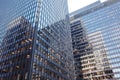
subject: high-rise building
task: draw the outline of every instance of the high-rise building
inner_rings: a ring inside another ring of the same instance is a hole
[[[99,1],[96,2],[85,7],[74,12],[70,14],[70,22],[71,26],[72,40],[74,52],[73,51],[74,57],[75,64],[74,62],[75,68],[75,72],[76,80],[120,80],[120,40],[120,17],[120,0],[108,0],[102,3]]]
[[[0,24],[0,80],[74,80],[74,77],[73,72],[74,74],[73,66],[72,45],[71,37],[70,32],[69,19],[67,3],[67,0],[10,0],[14,2],[5,15],[4,20],[2,20],[2,24]]]

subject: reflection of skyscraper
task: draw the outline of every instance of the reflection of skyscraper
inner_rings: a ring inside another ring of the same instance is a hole
[[[105,47],[102,35],[100,31],[99,32],[95,32],[91,34],[88,35],[88,39],[90,44],[92,45],[93,51],[93,52],[95,56],[96,65],[98,70],[104,70],[105,66],[104,67],[105,63],[107,67],[108,66],[110,65],[107,63],[109,63],[107,59],[107,56]],[[96,43],[96,41],[98,41],[99,39],[99,43]],[[93,38],[94,38],[94,39],[93,40]],[[108,64],[108,65],[107,65],[107,64]]]
[[[67,0],[14,0],[16,7],[12,7],[14,8],[7,12],[9,12],[4,21],[0,27],[0,54],[1,58],[0,63],[0,79],[7,80],[74,80],[73,69],[72,71],[73,65],[72,50],[71,43],[70,30],[69,28],[68,17]]]
[[[30,72],[30,67],[29,67],[31,63],[30,60],[31,62],[32,48],[32,43],[31,45],[33,38],[33,27],[22,17],[20,17],[14,21],[12,21],[9,25],[8,29],[5,35],[3,40],[2,41],[0,49],[1,47],[1,58],[0,67],[1,65],[0,70],[0,74],[4,74],[0,77],[1,80],[18,80],[27,79],[27,76],[31,74],[29,74]],[[2,77],[3,76],[5,77]]]
[[[102,33],[99,31],[97,32],[95,32],[91,34],[88,34],[88,38],[89,42],[92,46],[93,50],[93,53],[95,57],[96,67],[96,71],[97,73],[102,72],[101,76],[102,75],[106,75],[105,79],[113,79],[113,75],[114,76],[112,68],[110,67],[110,63],[108,59],[107,52],[105,45],[105,42],[104,42]],[[110,76],[107,76],[108,75]]]
[[[90,45],[86,36],[85,30],[81,25],[81,24],[80,20],[76,20],[78,21],[71,21],[71,29],[73,46],[74,52],[73,51],[75,63],[74,66],[75,64],[75,70],[76,80],[83,80],[94,79],[93,77],[95,73],[94,71],[96,70],[94,55],[92,51],[92,46]]]
[[[78,53],[82,56],[78,56],[80,58],[79,61],[74,61],[77,63],[81,61],[80,66],[82,66],[81,70],[82,69],[86,68],[87,73],[85,72],[79,72],[79,74],[81,74],[84,80],[119,80],[120,78],[120,61],[119,57],[120,57],[119,53],[120,49],[119,42],[119,32],[120,28],[119,25],[120,25],[119,21],[120,17],[119,18],[120,13],[119,8],[120,10],[120,1],[118,0],[108,0],[108,1],[101,3],[98,1],[84,8],[74,12],[70,14],[71,24],[71,28],[75,28],[76,26],[76,30],[72,31],[73,40],[77,40],[75,41],[73,41],[73,47],[74,49],[74,46],[77,46],[77,48],[80,48],[79,51],[83,49],[84,51],[88,45],[84,44],[83,46],[78,44],[83,43],[78,39],[74,39],[74,36],[81,35],[77,37],[79,37],[83,36],[84,33],[86,37],[87,38],[83,37],[81,38],[84,39],[84,43],[85,43],[85,41],[89,43],[89,46],[91,46],[92,55],[93,55],[93,62],[89,62],[90,59],[91,60],[92,60],[90,57],[89,60],[87,58],[85,58],[83,59],[87,61],[91,64],[94,63],[94,70],[91,71],[90,69],[91,69],[90,65],[88,66],[87,63],[82,63],[82,58],[86,56],[86,57],[90,55],[84,53],[84,55],[82,55],[83,53],[84,52],[80,52]],[[79,30],[80,26],[82,27],[80,28],[84,28],[84,30],[80,29]],[[85,64],[87,68],[83,67]],[[74,56],[76,60],[76,55],[74,55]],[[76,44],[74,44],[74,42],[76,42]],[[77,74],[78,76],[76,77],[79,77],[79,75]],[[79,80],[81,78],[78,78],[78,79]],[[86,52],[88,52],[87,49]],[[75,65],[76,68],[76,63]],[[78,26],[79,28],[77,28]],[[84,47],[84,50],[83,48]],[[87,70],[88,69],[88,72]]]

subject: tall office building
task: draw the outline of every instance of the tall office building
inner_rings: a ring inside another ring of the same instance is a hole
[[[9,0],[13,2],[12,6],[10,7],[8,12],[6,16],[5,16],[2,24],[0,24],[0,80],[74,80],[73,69],[73,63],[72,48],[70,30],[67,4],[67,0]]]
[[[70,19],[72,38],[73,45],[74,53],[73,51],[74,56],[75,64],[74,62],[75,68],[75,70],[76,80],[120,80],[120,40],[120,17],[120,1],[118,0],[108,0],[102,3],[99,1],[96,2],[85,7],[70,14]]]

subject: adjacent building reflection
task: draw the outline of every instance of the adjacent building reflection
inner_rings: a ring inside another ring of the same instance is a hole
[[[80,20],[78,20],[76,21],[71,23],[71,28],[73,44],[74,53],[73,51],[74,56],[75,64],[74,63],[75,67],[76,80],[80,80],[81,79],[86,80],[90,79],[88,80],[95,80],[99,79],[100,80],[109,79],[113,78],[113,74],[114,76],[112,69],[110,68],[110,64],[107,57],[106,50],[104,44],[104,43],[101,32],[97,32],[90,34],[87,36],[84,27],[82,27]],[[98,41],[99,41],[99,43],[95,43]]]
[[[70,14],[71,24],[71,30],[73,41],[73,47],[75,51],[75,52],[73,52],[75,61],[75,67],[80,67],[80,69],[77,68],[76,71],[76,80],[82,80],[80,79],[87,80],[119,80],[120,78],[120,61],[119,57],[120,57],[119,53],[120,49],[119,43],[120,33],[119,34],[120,26],[120,21],[119,23],[120,16],[119,18],[120,12],[120,1],[118,0],[109,0],[107,1],[102,3],[98,1],[86,7],[76,11]],[[91,52],[91,54],[85,54],[89,52]],[[78,52],[77,54],[75,53],[77,50]],[[86,70],[86,72],[84,71],[82,70]],[[82,38],[82,42],[81,40]],[[86,43],[88,44],[85,44]],[[80,45],[81,44],[83,45]],[[84,57],[86,58],[83,58]]]
[[[1,53],[0,62],[0,79],[3,80],[29,80],[29,77],[33,77],[32,78],[31,80],[37,80],[35,79],[42,80],[48,80],[46,79],[53,80],[74,80],[74,72],[73,67],[74,69],[73,62],[73,58],[72,54],[68,54],[73,52],[72,51],[71,45],[68,40],[68,39],[71,40],[71,39],[68,33],[70,33],[70,31],[66,31],[65,29],[69,28],[66,26],[64,26],[64,20],[62,20],[56,23],[41,29],[37,30],[35,39],[35,30],[27,20],[23,17],[20,17],[10,22],[7,28],[7,31],[2,41],[0,48]],[[33,50],[35,50],[34,54],[33,51]]]
[[[27,79],[30,72],[30,67],[29,67],[31,63],[32,57],[31,58],[32,50],[33,33],[33,29],[31,25],[31,23],[30,25],[28,21],[27,23],[27,21],[24,17],[20,17],[16,19],[9,24],[8,29],[4,37],[0,46],[0,80],[25,80]]]

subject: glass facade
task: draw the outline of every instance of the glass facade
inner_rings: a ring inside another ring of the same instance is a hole
[[[120,33],[119,35],[120,27],[120,21],[119,23],[120,16],[119,18],[120,12],[120,1],[118,0],[109,0],[103,3],[100,3],[91,8],[86,10],[86,9],[83,8],[83,11],[79,13],[77,13],[71,16],[71,24],[74,24],[75,27],[76,25],[74,23],[79,20],[80,24],[84,29],[88,43],[91,45],[92,51],[91,49],[93,56],[94,54],[94,61],[95,63],[94,70],[93,70],[90,72],[90,70],[86,72],[80,72],[80,74],[84,74],[83,75],[84,80],[119,80],[120,78],[120,57],[119,53],[120,49],[119,45],[119,41]],[[87,73],[92,73],[91,78],[87,78],[89,77],[89,74]],[[92,62],[90,62],[86,59],[83,60],[86,60],[90,63],[88,64],[92,64]],[[87,66],[89,70],[92,67]],[[86,74],[88,74],[85,78],[84,76]],[[78,54],[82,54],[84,52],[82,52]],[[80,56],[80,60],[81,58],[83,56]],[[81,63],[82,67],[83,65],[83,63]],[[90,6],[89,4],[88,8]],[[79,61],[82,62],[82,60]],[[82,14],[85,13],[87,14]],[[81,68],[84,69],[83,67]]]
[[[95,68],[95,63],[94,54],[93,54],[91,45],[90,45],[86,36],[86,33],[84,27],[81,26],[81,22],[81,21],[79,20],[71,22],[71,31],[72,35],[71,33],[72,37],[73,51],[74,58],[75,72],[76,80],[86,80],[90,79],[89,80],[93,78],[91,76],[95,74],[96,73],[91,71],[93,71],[97,68]]]
[[[69,21],[67,4],[67,0],[28,0],[11,0],[15,3],[9,10],[7,14],[4,18],[3,22],[0,26],[0,80],[74,80],[74,76],[73,63],[72,48],[70,32]]]

